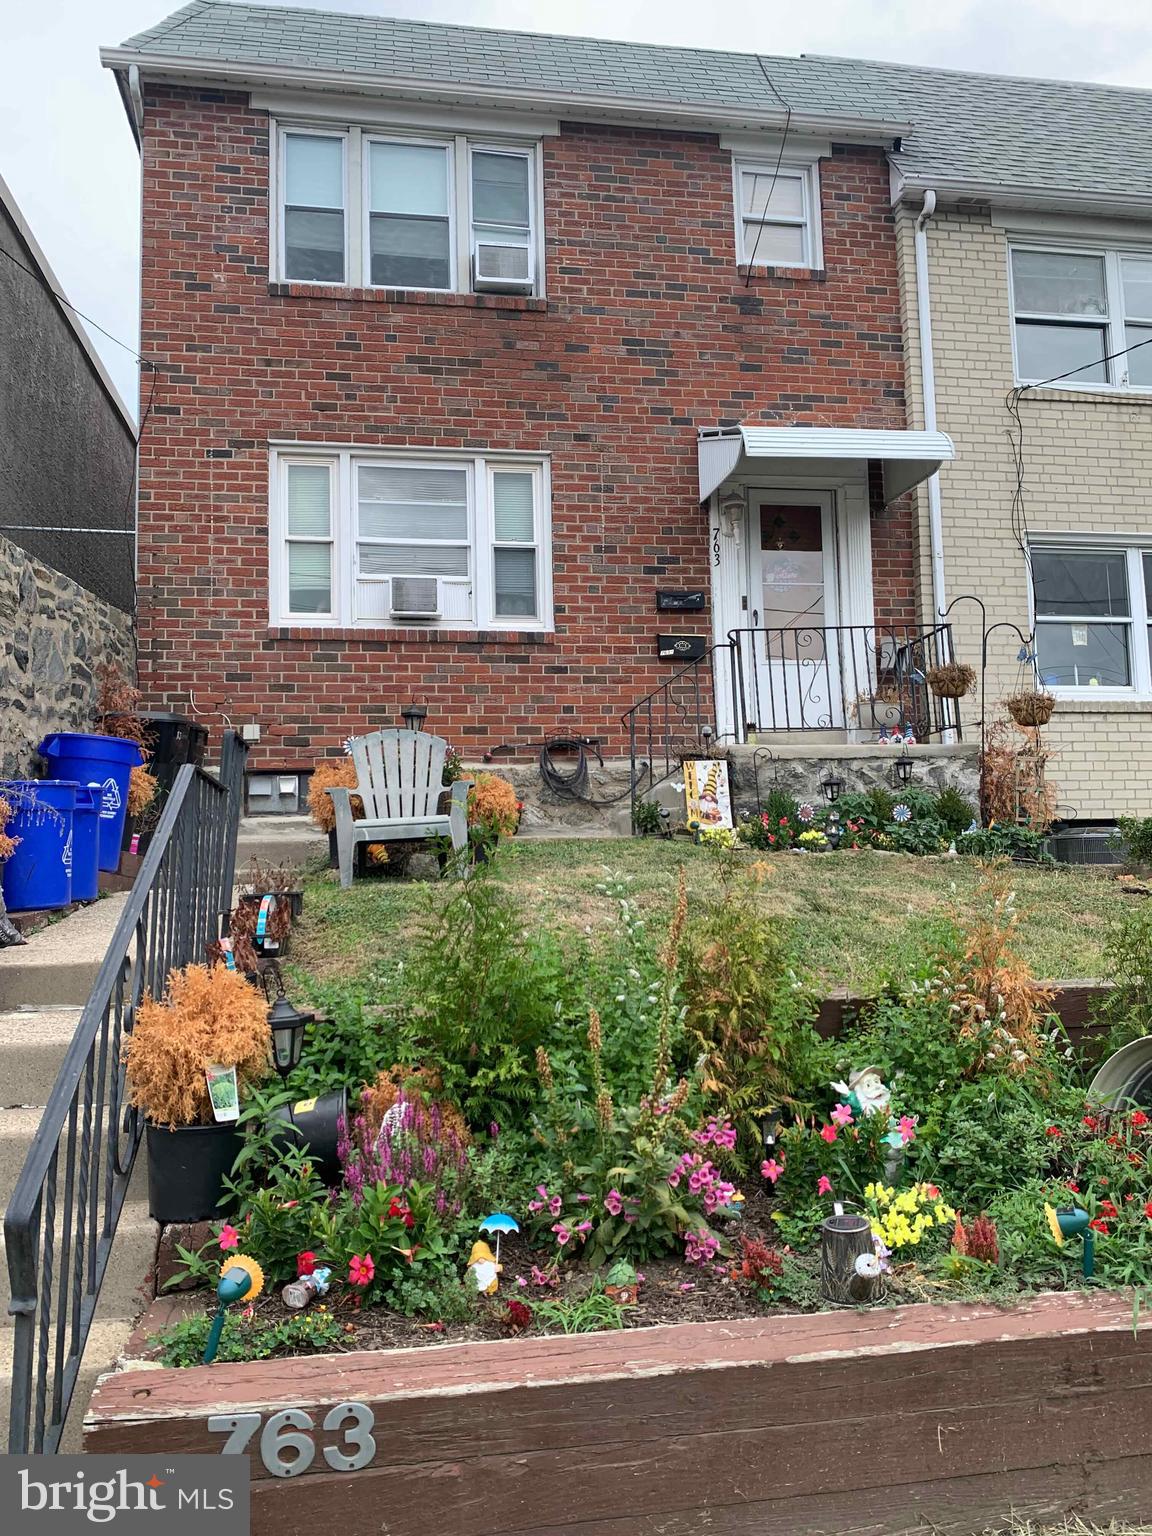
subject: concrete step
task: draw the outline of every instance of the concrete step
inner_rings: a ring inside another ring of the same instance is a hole
[[[79,1007],[86,1002],[120,914],[128,898],[126,892],[106,897],[31,936],[26,945],[0,949],[0,1009]]]
[[[24,1105],[45,1104],[52,1088],[81,1015],[80,1007],[24,1008],[0,1013],[0,1108]]]
[[[94,1320],[89,1335],[59,1450],[63,1453],[78,1454],[82,1452],[82,1430],[84,1416],[98,1377],[113,1367],[128,1343],[135,1323],[129,1318]],[[7,1450],[12,1380],[12,1356],[14,1335],[11,1329],[0,1330],[0,1448]]]
[[[241,817],[238,830],[235,870],[237,881],[242,881],[253,857],[265,864],[289,865],[299,869],[328,860],[328,835],[319,831],[307,815]]]
[[[159,1225],[149,1217],[146,1200],[129,1198],[122,1210],[96,1311],[97,1320],[137,1316],[149,1299],[142,1292],[154,1266],[159,1237]],[[0,1241],[0,1334],[11,1328],[15,1321],[7,1309],[11,1293],[5,1244]],[[58,1232],[56,1256],[58,1264],[61,1250]],[[53,1296],[55,1307],[58,1288]]]

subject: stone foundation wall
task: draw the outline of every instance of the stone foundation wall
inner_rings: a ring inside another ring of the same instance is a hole
[[[103,662],[113,661],[130,677],[135,672],[131,617],[88,591],[68,577],[32,558],[8,539],[0,535],[0,775],[25,778],[32,768],[36,747],[47,733],[58,730],[84,730],[92,727],[96,696],[96,671]]]
[[[758,765],[760,797],[765,798],[775,786],[815,805],[824,804],[819,782],[832,770],[844,783],[844,794],[880,787],[895,789],[894,761],[900,754],[900,748],[875,746],[836,746],[823,749],[803,747],[761,749],[755,762],[752,747],[729,748],[731,796],[735,807],[755,806]],[[934,793],[951,786],[977,806],[979,796],[979,744],[966,742],[955,746],[911,746],[907,750],[914,763],[910,784]]]

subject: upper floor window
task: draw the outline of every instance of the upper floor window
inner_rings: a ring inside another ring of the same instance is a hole
[[[816,268],[822,264],[820,236],[819,161],[805,167],[780,165],[735,158],[734,165],[738,257],[741,265]]]
[[[547,467],[544,459],[342,450],[282,449],[273,456],[271,616],[275,623],[336,626],[547,629],[551,627],[551,570]]]
[[[536,146],[481,142],[464,135],[436,137],[385,134],[358,128],[335,131],[287,126],[279,132],[278,186],[273,245],[275,269],[282,280],[435,291],[535,293],[542,265]]]
[[[1091,690],[1096,697],[1104,691],[1152,695],[1152,653],[1150,649],[1152,585],[1152,549],[1114,545],[1070,547],[1035,547],[1030,551],[1035,618],[1037,665],[1042,684],[1057,690]]]
[[[1061,386],[1107,388],[1152,388],[1152,347],[1140,344],[1152,340],[1152,255],[1119,251],[1065,250],[1015,244],[1010,252],[1017,378],[1023,383],[1059,382]]]

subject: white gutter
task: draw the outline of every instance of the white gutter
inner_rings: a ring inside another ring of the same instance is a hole
[[[787,122],[790,133],[816,135],[841,141],[889,145],[911,133],[910,123],[850,114],[788,113],[782,108],[765,109],[620,96],[605,91],[546,90],[530,87],[419,79],[315,65],[286,65],[264,60],[244,62],[208,59],[118,48],[102,48],[99,55],[103,66],[120,72],[137,65],[145,78],[167,78],[196,83],[230,82],[240,88],[289,86],[444,103],[533,109],[568,118],[671,123],[714,131],[723,128],[780,130]]]
[[[933,189],[924,191],[924,202],[915,224],[915,262],[921,381],[925,432],[937,431],[937,418],[926,225],[936,211],[936,194]],[[932,590],[934,614],[941,617],[947,607],[939,472],[933,472],[927,481]]]

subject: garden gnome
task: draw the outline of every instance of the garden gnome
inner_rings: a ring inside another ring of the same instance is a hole
[[[482,1241],[478,1241],[473,1244],[467,1267],[467,1273],[471,1276],[478,1294],[493,1295],[497,1292],[502,1265],[498,1264],[493,1253],[488,1244]]]
[[[878,1069],[871,1065],[851,1072],[847,1082],[837,1082],[830,1084],[833,1089],[844,1096],[850,1107],[860,1115],[866,1116],[878,1113],[889,1114],[891,1091],[883,1081]]]

